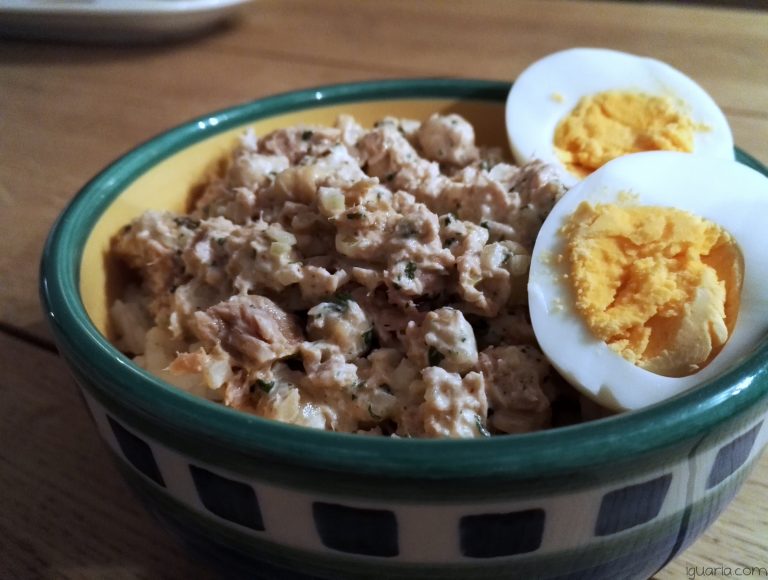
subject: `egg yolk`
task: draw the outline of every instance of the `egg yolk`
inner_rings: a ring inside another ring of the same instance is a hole
[[[693,152],[694,131],[702,129],[676,107],[672,99],[631,92],[609,91],[582,98],[570,114],[557,125],[554,137],[554,144],[557,155],[571,173],[579,177],[584,177],[614,158],[627,154],[646,151],[663,150]]]
[[[560,232],[565,236],[565,257],[570,265],[570,273],[567,278],[574,292],[576,308],[593,334],[632,363],[657,374],[674,377],[692,374],[710,362],[722,347],[732,332],[737,318],[743,271],[743,259],[731,235],[714,223],[677,209],[661,207],[612,204],[591,205],[583,201]]]

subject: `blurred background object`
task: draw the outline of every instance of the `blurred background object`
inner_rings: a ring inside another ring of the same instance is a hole
[[[194,35],[231,20],[238,9],[251,0],[0,0],[0,36],[24,38],[75,40],[81,42],[121,43],[130,42],[153,42]]]

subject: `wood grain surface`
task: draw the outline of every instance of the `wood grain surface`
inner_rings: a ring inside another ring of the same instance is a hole
[[[260,0],[247,6],[238,20],[202,36],[172,43],[116,46],[0,39],[0,286],[0,578],[172,578],[209,578],[141,509],[119,479],[52,347],[37,299],[37,269],[45,236],[58,213],[89,178],[127,150],[157,133],[206,112],[283,91],[331,83],[394,77],[440,76],[511,80],[533,61],[553,51],[575,46],[607,47],[660,58],[695,78],[719,103],[729,119],[738,145],[768,164],[768,12],[641,3],[558,1],[452,1]],[[704,537],[656,576],[664,580],[686,578],[692,566],[768,566],[768,460],[765,456],[736,501]]]

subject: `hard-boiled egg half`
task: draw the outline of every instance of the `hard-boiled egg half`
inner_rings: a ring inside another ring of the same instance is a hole
[[[578,48],[552,54],[532,64],[515,81],[507,99],[506,124],[513,154],[520,164],[539,159],[558,167],[564,184],[571,186],[610,160],[625,154],[656,150],[680,151],[730,159],[734,158],[732,133],[724,115],[712,98],[693,80],[663,62],[616,51],[601,49]]]
[[[675,152],[651,152],[624,156],[605,164],[567,192],[555,206],[540,230],[533,250],[528,289],[531,320],[541,349],[566,380],[599,403],[615,410],[637,409],[654,404],[720,375],[753,349],[768,332],[768,236],[765,221],[768,211],[768,178],[737,162]]]

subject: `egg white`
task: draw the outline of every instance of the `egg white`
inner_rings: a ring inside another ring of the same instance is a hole
[[[567,192],[550,213],[539,232],[533,252],[528,285],[530,315],[536,337],[543,351],[563,377],[582,392],[602,405],[615,410],[639,409],[659,402],[703,383],[723,373],[751,351],[768,332],[768,234],[765,223],[768,212],[768,178],[737,162],[674,152],[649,152],[624,156],[607,163]],[[627,193],[631,195],[633,205],[675,207],[716,223],[733,236],[743,256],[744,274],[738,318],[732,334],[718,355],[703,369],[689,376],[678,378],[660,376],[633,365],[592,334],[580,314],[576,311],[571,286],[562,278],[569,268],[567,260],[557,260],[566,248],[559,230],[582,201],[593,204],[621,202]]]
[[[557,125],[575,108],[581,98],[607,91],[624,91],[639,92],[656,96],[667,96],[684,102],[684,108],[695,123],[707,125],[708,131],[696,131],[694,135],[694,153],[729,159],[734,159],[733,139],[731,130],[724,114],[706,91],[686,75],[661,61],[606,49],[578,48],[554,53],[530,65],[513,84],[506,103],[506,125],[512,151],[517,161],[522,164],[538,158],[557,167],[564,184],[569,186],[578,182],[579,178],[568,171],[555,153],[554,136]]]

